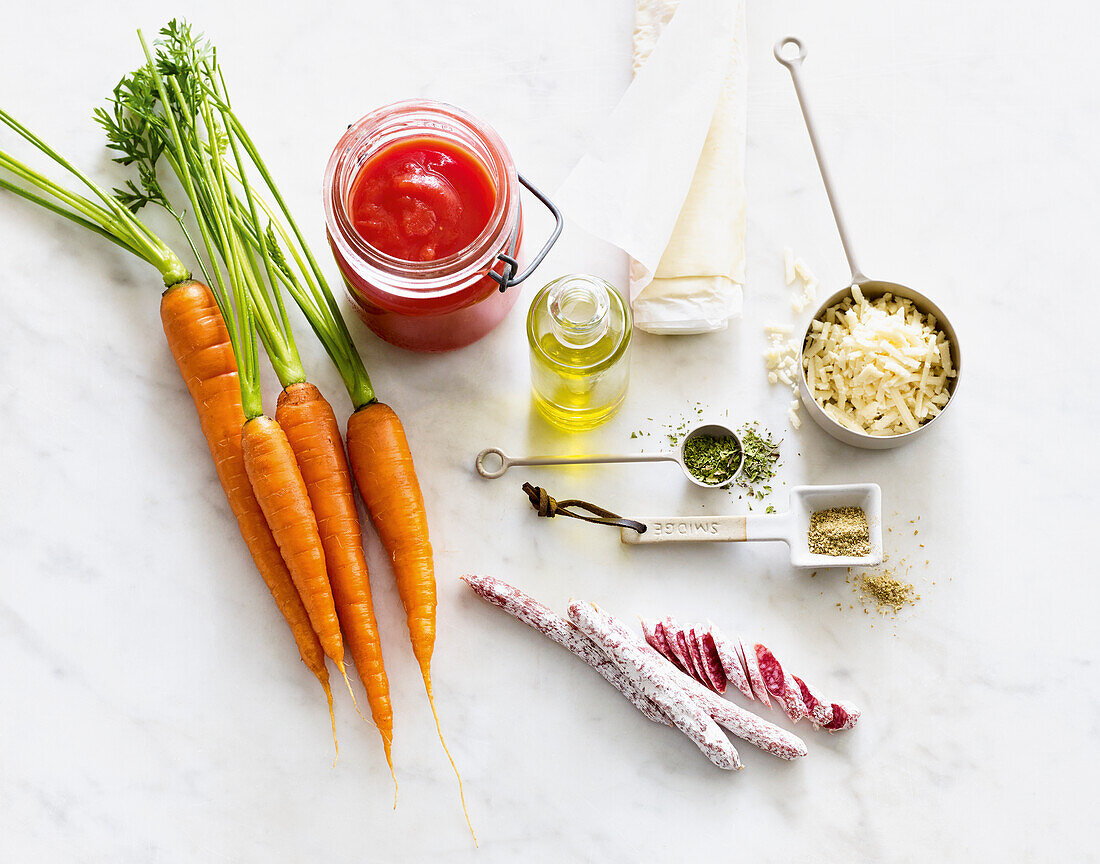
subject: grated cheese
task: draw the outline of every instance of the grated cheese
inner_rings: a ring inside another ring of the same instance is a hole
[[[888,294],[869,302],[854,284],[851,297],[828,309],[822,319],[812,322],[810,335],[803,350],[802,361],[810,391],[825,413],[845,427],[868,435],[889,436],[913,431],[938,414],[949,400],[948,382],[957,375],[951,364],[949,345],[943,332],[936,329],[934,316],[924,316],[910,300]]]

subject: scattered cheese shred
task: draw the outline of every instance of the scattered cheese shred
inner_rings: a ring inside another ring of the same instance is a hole
[[[822,320],[814,321],[801,358],[812,396],[826,414],[848,429],[870,435],[889,436],[913,431],[938,414],[950,399],[949,381],[955,377],[946,336],[935,327],[935,317],[923,315],[910,300],[887,294],[869,302],[856,285],[851,286],[853,296],[826,310]]]

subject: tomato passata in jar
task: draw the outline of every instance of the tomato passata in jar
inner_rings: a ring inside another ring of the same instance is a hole
[[[323,189],[328,238],[359,317],[380,337],[403,348],[422,351],[446,351],[473,343],[494,328],[514,305],[519,291],[501,289],[524,279],[516,277],[516,259],[522,238],[521,182],[510,155],[496,131],[455,107],[431,101],[406,101],[379,108],[350,127],[338,143],[327,165]]]

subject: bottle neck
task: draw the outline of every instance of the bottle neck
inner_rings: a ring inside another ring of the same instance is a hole
[[[564,345],[574,348],[586,348],[598,342],[608,331],[611,321],[611,306],[607,288],[601,281],[585,275],[572,275],[560,278],[548,293],[546,300],[552,329],[557,339]]]

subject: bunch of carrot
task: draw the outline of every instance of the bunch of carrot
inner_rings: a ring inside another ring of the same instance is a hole
[[[37,136],[0,110],[0,120],[79,179],[92,193],[91,199],[70,191],[0,150],[0,167],[22,182],[17,184],[0,175],[0,186],[86,227],[156,266],[165,280],[160,312],[166,339],[192,397],[222,485],[254,561],[294,634],[302,659],[324,687],[335,732],[326,654],[344,674],[344,639],[348,643],[392,772],[393,717],[354,494],[356,485],[390,559],[441,743],[443,739],[432,693],[430,666],[435,636],[436,595],[433,560],[423,499],[402,425],[393,409],[377,400],[368,375],[326,281],[267,168],[231,105],[215,52],[184,23],[172,21],[151,50],[139,33],[147,62],[117,86],[111,109],[96,112],[120,163],[136,166],[139,180],[110,196]],[[339,371],[352,401],[345,451],[334,409],[304,374],[282,297],[284,289],[293,297]],[[163,207],[176,219],[205,276],[205,283],[191,279],[178,257],[133,214],[149,202]],[[166,163],[179,181],[200,232],[205,261],[188,232],[181,208],[174,206],[158,182],[157,165]],[[259,384],[257,335],[283,387],[274,418],[264,415]],[[247,178],[255,170],[276,205],[268,205]]]

